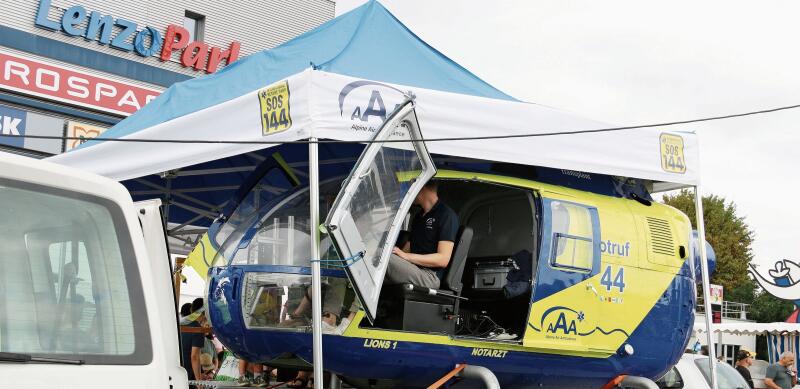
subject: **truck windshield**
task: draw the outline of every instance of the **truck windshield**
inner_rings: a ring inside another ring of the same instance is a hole
[[[91,364],[146,364],[152,359],[149,338],[146,328],[146,313],[142,312],[141,289],[129,234],[120,209],[110,201],[26,184],[0,180],[0,246],[3,250],[0,263],[0,351],[45,356],[73,357]]]
[[[720,389],[744,389],[749,388],[749,386],[741,375],[729,365],[725,363],[717,362],[717,375],[718,381],[716,386]],[[702,373],[707,382],[710,384],[709,364],[707,358],[699,358],[694,361]]]

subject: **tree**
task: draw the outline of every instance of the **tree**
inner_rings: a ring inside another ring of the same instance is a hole
[[[792,313],[795,307],[793,302],[776,298],[762,289],[753,281],[749,279],[744,283],[730,292],[726,292],[726,300],[750,304],[748,315],[748,319],[758,322],[783,322]]]
[[[748,277],[748,266],[753,258],[751,245],[753,241],[754,234],[746,223],[743,217],[737,215],[735,205],[731,202],[726,203],[724,198],[713,195],[703,196],[703,207],[707,241],[711,244],[716,254],[716,270],[711,279],[712,283],[722,285],[727,294],[748,283],[752,284]],[[697,226],[695,215],[695,205],[694,194],[685,189],[674,195],[664,195],[663,202],[684,212],[690,219],[693,226]]]

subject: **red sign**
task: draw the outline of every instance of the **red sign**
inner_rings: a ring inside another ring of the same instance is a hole
[[[130,115],[159,95],[160,91],[100,77],[8,53],[0,51],[0,88],[24,94],[41,97],[61,102],[126,116]]]

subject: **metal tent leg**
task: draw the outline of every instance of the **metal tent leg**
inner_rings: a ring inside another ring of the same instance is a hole
[[[309,177],[310,213],[311,257],[315,260],[311,262],[312,285],[312,333],[313,369],[316,382],[324,383],[323,366],[322,328],[321,323],[322,314],[321,283],[321,263],[316,260],[320,258],[319,223],[320,223],[319,210],[319,175],[318,152],[318,144],[316,138],[309,138]]]
[[[709,360],[709,364],[711,383],[711,389],[717,389],[718,385],[716,371],[716,359],[712,327],[712,314],[710,300],[710,286],[707,254],[705,242],[705,230],[702,200],[702,191],[699,184],[695,188],[695,195],[696,217],[700,255],[702,279],[702,292],[703,290],[706,329]]]
[[[337,375],[331,372],[331,376],[329,385],[329,389],[341,389],[342,385],[341,386],[341,381]]]

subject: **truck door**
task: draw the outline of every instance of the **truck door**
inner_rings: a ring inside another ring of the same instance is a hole
[[[342,258],[350,259],[345,269],[351,281],[369,320],[374,321],[380,292],[390,255],[405,216],[421,188],[435,173],[435,167],[422,139],[413,103],[408,100],[392,114],[375,134],[341,189],[325,223],[328,231]]]
[[[585,351],[592,347],[587,338],[597,331],[599,300],[601,296],[598,290],[588,281],[598,273],[600,265],[599,230],[599,221],[596,208],[576,203],[544,198],[543,205],[544,221],[537,276],[530,316],[523,344],[530,347],[575,351]]]

